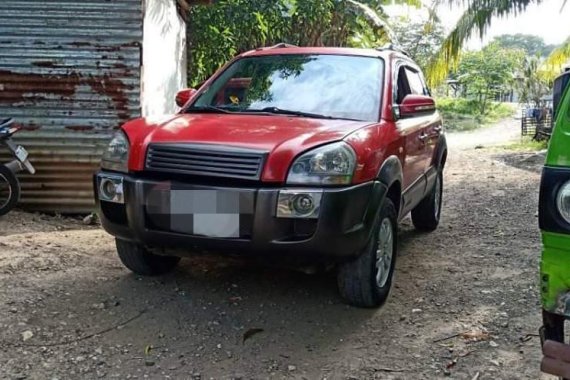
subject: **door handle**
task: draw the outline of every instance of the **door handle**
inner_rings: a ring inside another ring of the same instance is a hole
[[[433,128],[434,132],[439,133],[442,131],[442,126],[437,126]]]
[[[429,136],[425,133],[423,132],[418,136],[420,137],[418,137],[420,141],[425,142],[426,138],[427,140]]]

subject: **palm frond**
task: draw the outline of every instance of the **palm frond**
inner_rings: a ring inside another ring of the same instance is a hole
[[[450,4],[455,4],[460,3],[467,5],[467,9],[462,15],[456,24],[454,28],[445,39],[439,51],[433,59],[428,68],[426,76],[430,85],[434,86],[441,83],[446,79],[449,72],[457,66],[460,57],[461,51],[466,41],[476,33],[483,37],[494,17],[503,17],[509,15],[515,15],[525,10],[529,5],[541,3],[544,0],[437,0],[442,4],[446,1]]]
[[[383,19],[380,16],[376,11],[369,6],[365,4],[355,0],[345,0],[361,16],[375,29],[382,30],[390,42],[397,44],[397,37],[396,35],[388,23]]]
[[[548,79],[552,80],[563,71],[564,66],[570,62],[570,37],[568,37],[565,42],[554,50],[546,59],[543,63],[544,70],[548,73]]]

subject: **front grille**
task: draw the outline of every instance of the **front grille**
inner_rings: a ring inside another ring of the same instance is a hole
[[[153,144],[149,146],[146,161],[146,169],[150,171],[214,177],[238,178],[255,180],[259,180],[266,153],[254,150],[233,147],[190,144]]]

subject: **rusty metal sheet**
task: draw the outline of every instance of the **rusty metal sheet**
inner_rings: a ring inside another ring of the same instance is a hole
[[[126,120],[140,116],[142,23],[143,19],[142,0],[0,0],[0,117],[12,117],[26,129],[15,138],[30,151],[30,159],[38,170],[35,176],[21,175],[23,189],[21,203],[25,209],[66,213],[90,211],[93,207],[91,175],[97,169],[102,151],[115,129]]]

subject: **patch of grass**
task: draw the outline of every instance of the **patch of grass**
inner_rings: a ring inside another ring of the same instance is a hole
[[[511,104],[505,103],[490,103],[487,108],[487,112],[483,115],[479,114],[479,109],[477,101],[471,99],[457,98],[438,98],[437,103],[438,109],[443,117],[446,128],[450,131],[464,131],[476,129],[482,126],[494,123],[502,119],[513,116],[516,110]]]
[[[548,148],[548,141],[545,140],[541,141],[536,141],[529,137],[525,137],[521,140],[504,146],[502,147],[507,150],[518,151],[540,151]]]

